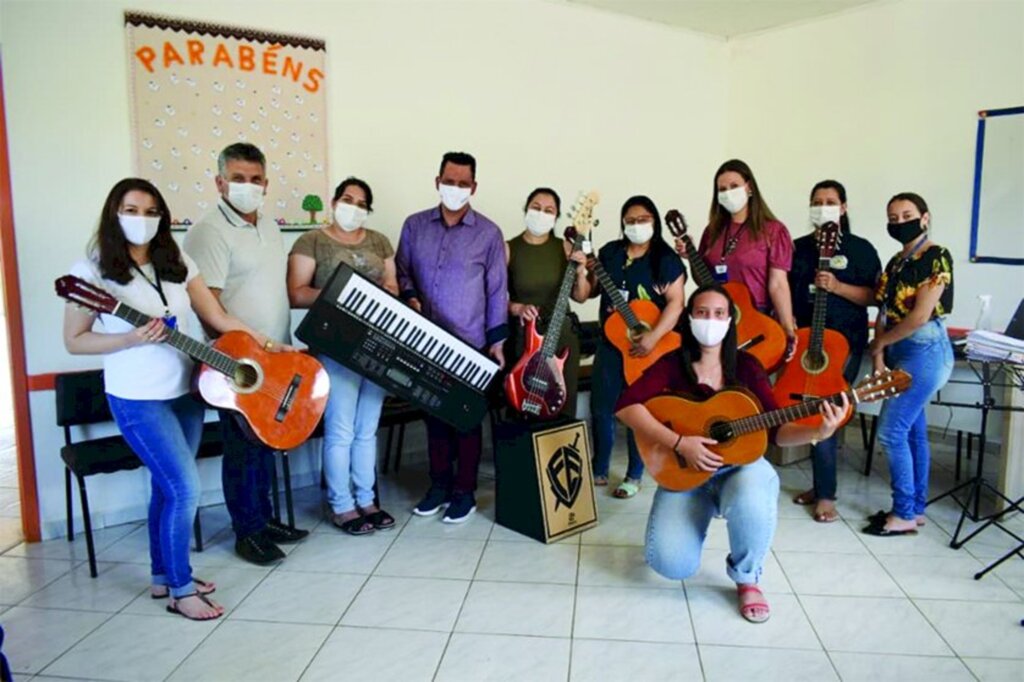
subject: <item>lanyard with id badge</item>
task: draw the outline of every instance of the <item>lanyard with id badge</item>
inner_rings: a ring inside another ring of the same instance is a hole
[[[158,271],[154,268],[154,280],[150,279],[137,264],[132,263],[133,267],[138,273],[158,294],[164,306],[164,314],[162,318],[163,322],[169,329],[177,329],[177,318],[170,313],[169,304],[167,299],[163,291],[161,282]]]
[[[725,259],[734,252],[738,245],[739,240],[748,223],[744,222],[736,232],[736,234],[730,236],[729,231],[732,228],[727,228],[723,235],[724,243],[720,262],[714,266],[713,276],[717,283],[723,284],[728,282],[728,266],[725,262]]]

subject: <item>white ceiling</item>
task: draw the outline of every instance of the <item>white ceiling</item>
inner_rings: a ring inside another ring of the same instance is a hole
[[[854,7],[874,3],[880,0],[566,0],[572,4],[584,5],[717,36],[728,38],[779,27],[830,14]]]

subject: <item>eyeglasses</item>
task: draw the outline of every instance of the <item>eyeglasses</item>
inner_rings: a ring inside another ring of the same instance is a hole
[[[653,216],[647,215],[640,215],[642,216],[637,216],[623,219],[623,223],[628,226],[639,224],[648,223],[653,223],[654,219]]]

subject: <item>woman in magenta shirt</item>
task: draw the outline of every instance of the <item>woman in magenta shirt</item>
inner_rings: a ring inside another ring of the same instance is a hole
[[[744,161],[733,159],[722,164],[716,173],[708,226],[701,237],[699,251],[720,283],[731,281],[746,284],[756,305],[761,312],[774,313],[785,331],[789,342],[786,355],[789,360],[795,348],[795,323],[793,318],[788,276],[792,261],[793,243],[786,226],[776,218],[762,197],[752,171]]]

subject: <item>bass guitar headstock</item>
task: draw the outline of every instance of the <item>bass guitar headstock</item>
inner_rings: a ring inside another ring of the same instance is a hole
[[[107,292],[74,275],[66,275],[55,280],[55,288],[57,295],[74,304],[99,313],[113,313],[118,304],[117,300]]]
[[[900,369],[892,370],[888,369],[866,377],[854,387],[855,402],[871,402],[895,396],[907,390],[913,381],[911,375],[905,371]]]
[[[565,232],[565,238],[573,243],[573,250],[580,249],[584,242],[588,240],[591,230],[599,224],[599,220],[594,217],[593,212],[600,199],[599,192],[591,191],[587,193],[580,193],[569,210],[570,225]]]

